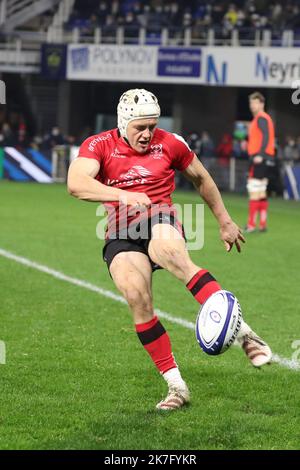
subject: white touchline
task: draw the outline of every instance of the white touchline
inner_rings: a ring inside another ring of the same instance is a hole
[[[14,261],[18,263],[45,273],[50,275],[57,279],[61,280],[97,293],[103,296],[124,304],[127,304],[126,300],[122,297],[112,292],[85,281],[66,275],[49,267],[30,260],[0,248],[0,255],[6,258]],[[159,309],[155,309],[155,311],[160,317],[189,329],[194,330],[194,323],[172,315]],[[289,369],[296,370],[300,370],[300,363],[297,361],[284,358],[276,354],[274,354],[271,361],[277,363],[280,365]]]
[[[0,255],[6,258],[10,259],[26,266],[37,270],[43,272],[63,281],[65,281],[72,284],[95,292],[103,296],[124,304],[127,304],[126,300],[123,297],[116,294],[111,291],[107,290],[85,281],[75,278],[66,275],[58,271],[52,269],[47,266],[40,264],[23,257],[14,254],[8,251],[4,250],[0,248]],[[195,328],[193,323],[183,319],[175,317],[169,314],[158,309],[154,311],[163,318],[164,318],[172,322],[193,330]]]

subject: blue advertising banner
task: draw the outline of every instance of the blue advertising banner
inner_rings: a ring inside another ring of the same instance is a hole
[[[20,150],[13,147],[4,147],[4,160],[3,162],[4,178],[16,181],[34,181],[42,183],[52,183],[52,155],[51,151],[43,152],[43,154],[38,151],[31,149],[24,149]]]
[[[270,87],[294,88],[293,103],[299,105],[300,87],[300,69],[299,48],[227,47],[193,47],[141,45],[93,44],[69,44],[67,56],[67,79],[72,80],[94,80],[151,83],[174,83],[221,86]],[[57,62],[57,57],[54,51],[47,61]],[[54,45],[50,47],[58,47]]]
[[[181,77],[200,77],[201,73],[201,48],[167,47],[159,47],[158,53],[157,74],[158,76]]]
[[[44,78],[57,80],[66,78],[67,49],[67,46],[64,44],[42,44],[41,49],[41,74]]]
[[[285,170],[284,180],[285,190],[285,196],[289,199],[300,200],[300,165],[290,166],[292,165],[286,165]]]
[[[71,50],[71,54],[72,68],[75,71],[82,71],[89,70],[90,58],[89,60],[90,55],[90,51],[88,47],[81,47]]]

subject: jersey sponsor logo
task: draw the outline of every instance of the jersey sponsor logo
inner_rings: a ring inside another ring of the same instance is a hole
[[[120,175],[121,178],[127,180],[135,179],[141,176],[144,177],[150,176],[151,174],[151,172],[143,166],[137,165],[135,166],[134,166],[129,170],[127,172]]]
[[[111,157],[115,158],[119,158],[123,159],[126,158],[126,155],[121,154],[116,147],[112,153],[111,152]]]
[[[108,179],[106,183],[104,183],[110,186],[131,186],[134,184],[144,184],[147,182],[151,182],[150,179],[145,179],[153,173],[144,167],[139,165],[135,165],[125,173],[120,174],[120,179]]]
[[[103,136],[99,136],[95,138],[89,143],[88,150],[92,152],[95,150],[95,147],[99,142],[108,140],[108,139],[112,138],[112,135],[109,133]]]
[[[155,144],[151,145],[150,155],[155,159],[161,159],[163,156],[163,145],[161,144]]]

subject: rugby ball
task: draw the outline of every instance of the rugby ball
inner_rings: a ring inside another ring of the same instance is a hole
[[[209,355],[217,355],[226,351],[234,341],[241,326],[242,316],[240,305],[236,297],[231,292],[224,290],[219,290],[210,296],[203,305],[198,314],[195,327],[197,340],[202,350]]]

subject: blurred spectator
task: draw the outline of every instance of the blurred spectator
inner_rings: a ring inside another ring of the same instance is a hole
[[[17,139],[13,132],[9,123],[5,122],[2,126],[2,128],[0,134],[0,146],[15,146],[18,144]]]
[[[43,138],[41,136],[37,135],[36,136],[35,135],[29,145],[32,149],[36,150],[40,150],[42,148],[43,144]]]
[[[225,133],[222,137],[221,141],[216,150],[216,152],[219,164],[223,167],[229,167],[230,159],[232,157],[233,149],[233,145],[232,136],[229,134]]]
[[[248,158],[247,147],[247,140],[242,140],[234,139],[233,142],[233,157],[235,158],[242,159],[246,159]]]
[[[190,12],[186,12],[183,17],[183,27],[191,27],[193,22],[193,18],[191,13]]]
[[[43,145],[44,147],[50,149],[57,145],[62,145],[66,144],[66,141],[58,126],[54,126],[51,131],[50,134],[46,134],[44,138]]]
[[[270,6],[270,18],[271,22],[276,29],[281,27],[282,21],[282,4],[278,1],[276,2]]]
[[[211,137],[207,131],[203,131],[201,135],[200,142],[200,152],[199,156],[201,161],[205,167],[208,171],[215,166],[216,162],[215,147],[214,143]]]
[[[28,145],[27,132],[25,123],[23,119],[21,119],[19,123],[18,132],[18,138],[17,138],[19,146],[20,146],[24,147]]]
[[[283,149],[283,158],[285,161],[289,161],[291,163],[295,162],[299,159],[299,155],[296,140],[295,138],[291,136],[287,136],[286,139],[286,144]]]
[[[230,4],[228,10],[225,14],[223,20],[228,23],[231,27],[233,27],[237,24],[238,18],[238,14],[237,9],[235,4]]]
[[[247,139],[248,129],[246,123],[245,123],[241,121],[236,121],[234,126],[233,139],[233,149],[232,151],[233,157],[242,159],[246,159],[248,158],[247,147]]]
[[[220,144],[217,147],[216,152],[218,160],[218,163],[222,170],[220,176],[219,184],[221,189],[227,189],[229,186],[229,170],[230,160],[232,156],[233,150],[233,140],[230,134],[225,133],[222,137]]]
[[[101,1],[96,12],[96,14],[98,18],[101,25],[105,24],[105,21],[108,14],[110,13],[108,7],[107,2],[103,1]]]
[[[133,12],[128,12],[125,17],[124,22],[124,31],[125,37],[130,38],[138,38],[139,23],[136,17]]]
[[[199,134],[196,132],[194,131],[187,135],[187,142],[193,152],[198,156],[200,156],[201,144],[201,140]]]
[[[214,158],[215,156],[215,147],[214,143],[212,139],[207,131],[203,131],[201,135],[201,139],[200,156],[202,158]]]

